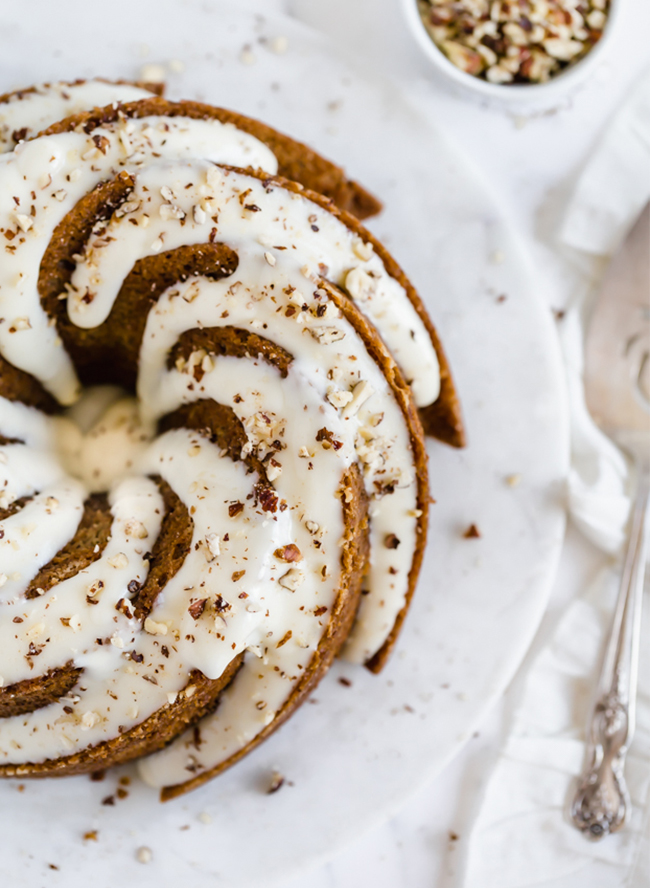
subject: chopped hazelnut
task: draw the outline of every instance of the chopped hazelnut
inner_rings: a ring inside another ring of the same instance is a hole
[[[304,572],[292,567],[289,571],[279,578],[278,583],[285,588],[294,593],[303,582],[305,577]]]
[[[302,554],[297,545],[292,543],[280,548],[276,549],[274,553],[275,557],[286,562],[296,562],[302,560]]]
[[[165,623],[154,621],[151,617],[147,617],[144,622],[144,629],[148,634],[155,635],[167,635],[168,631],[168,627]]]

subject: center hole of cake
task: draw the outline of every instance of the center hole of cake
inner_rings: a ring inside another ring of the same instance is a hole
[[[67,472],[82,481],[91,493],[106,492],[118,480],[134,472],[138,459],[154,436],[153,430],[146,429],[141,422],[138,401],[124,389],[114,386],[95,386],[84,389],[78,401],[57,420],[57,445],[61,461]]]

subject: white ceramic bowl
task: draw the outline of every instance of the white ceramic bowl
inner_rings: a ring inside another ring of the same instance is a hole
[[[576,87],[586,81],[600,63],[605,50],[611,41],[619,16],[619,11],[623,0],[611,0],[606,25],[601,39],[585,56],[544,83],[530,84],[494,84],[463,71],[454,65],[434,42],[425,27],[419,12],[417,0],[400,0],[410,31],[416,42],[433,67],[464,92],[502,105],[551,104],[558,102]]]

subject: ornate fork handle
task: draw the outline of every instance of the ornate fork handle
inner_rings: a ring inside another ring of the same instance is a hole
[[[576,825],[592,839],[600,839],[621,827],[625,819],[629,799],[623,772],[629,734],[628,724],[628,707],[616,696],[611,694],[598,701],[594,709],[591,741],[589,749],[590,764],[581,778],[578,791],[572,806],[572,817]]]
[[[636,687],[637,683],[641,608],[645,567],[646,520],[650,490],[650,468],[645,460],[639,466],[639,484],[633,510],[630,534],[612,627],[599,680],[596,701],[590,717],[587,734],[586,763],[571,809],[573,823],[590,838],[598,841],[623,826],[630,801],[624,775],[625,758],[634,733]]]

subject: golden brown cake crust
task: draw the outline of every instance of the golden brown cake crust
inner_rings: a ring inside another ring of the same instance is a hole
[[[56,413],[59,408],[56,401],[33,376],[16,368],[0,355],[0,396],[10,401],[17,401],[36,408],[48,414]]]
[[[77,683],[82,673],[82,669],[75,667],[73,663],[69,662],[65,666],[50,670],[47,673],[0,688],[0,719],[28,713],[48,705],[69,693]]]

